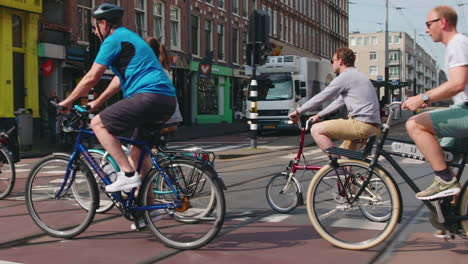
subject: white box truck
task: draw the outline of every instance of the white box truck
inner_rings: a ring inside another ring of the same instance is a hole
[[[294,110],[324,89],[335,77],[329,60],[295,56],[269,56],[265,64],[256,67],[256,77],[258,85],[257,109],[258,115],[257,120],[259,132],[271,130],[297,129],[296,125],[290,124],[288,114]],[[246,115],[249,119],[252,105],[247,98],[246,107]],[[326,105],[324,105],[313,111],[304,113],[305,116],[310,116],[319,112]],[[246,67],[246,75],[252,75],[252,67]]]

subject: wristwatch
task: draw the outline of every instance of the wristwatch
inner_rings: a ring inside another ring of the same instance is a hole
[[[423,103],[429,104],[429,98],[428,94],[424,93],[421,94],[421,99],[425,102]]]

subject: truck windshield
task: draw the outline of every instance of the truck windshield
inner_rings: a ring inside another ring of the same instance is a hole
[[[259,87],[258,92],[258,101],[281,100],[287,100],[292,98],[293,94],[292,78],[290,74],[272,74],[268,75],[261,75],[258,79],[258,83]]]

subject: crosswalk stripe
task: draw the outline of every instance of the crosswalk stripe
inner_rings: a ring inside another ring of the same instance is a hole
[[[290,215],[280,214],[274,214],[267,216],[260,219],[260,221],[273,223],[280,222],[281,222],[290,217]]]

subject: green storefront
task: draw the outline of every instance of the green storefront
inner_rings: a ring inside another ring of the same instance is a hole
[[[210,80],[202,80],[198,81],[198,75],[193,73],[192,84],[192,101],[195,123],[199,124],[222,123],[222,122],[231,123],[233,119],[231,101],[231,85],[233,73],[232,68],[216,65],[212,65],[211,78]],[[192,61],[190,65],[190,71],[198,72],[199,62]]]

